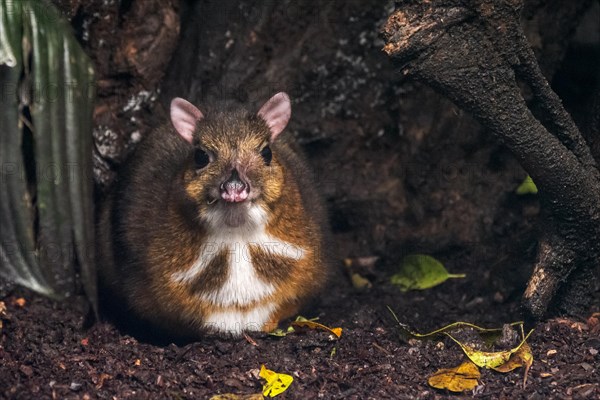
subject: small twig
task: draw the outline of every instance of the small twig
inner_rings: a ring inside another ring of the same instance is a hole
[[[379,350],[388,355],[391,355],[391,353],[386,349],[376,343],[373,343],[372,345]]]
[[[247,334],[244,331],[243,335],[247,342],[252,345],[258,347],[258,343],[252,338]]]

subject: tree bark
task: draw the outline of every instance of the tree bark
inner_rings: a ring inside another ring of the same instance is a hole
[[[396,10],[389,18],[383,31],[387,41],[384,51],[396,60],[403,74],[426,83],[470,113],[483,125],[495,134],[510,149],[538,186],[542,206],[546,213],[545,227],[533,273],[523,298],[523,305],[528,315],[538,320],[547,315],[548,311],[575,314],[581,311],[590,292],[590,277],[600,262],[600,180],[597,165],[585,140],[542,74],[519,23],[522,2],[518,1],[455,0],[451,1],[396,1]],[[529,85],[539,106],[541,117],[537,120],[527,105],[517,83],[517,77]]]

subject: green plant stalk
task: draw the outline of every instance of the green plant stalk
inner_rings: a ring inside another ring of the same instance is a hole
[[[92,306],[97,311],[97,295],[93,243],[92,131],[93,91],[94,75],[92,65],[73,36],[71,26],[60,15],[50,2],[0,0],[0,79],[5,86],[15,90],[2,97],[2,131],[0,135],[0,160],[3,167],[0,183],[0,275],[46,295],[64,299],[76,291],[80,281]],[[25,128],[32,132],[35,178],[28,182],[23,144]],[[27,121],[23,109],[29,109],[31,120]],[[34,231],[36,219],[39,229]]]

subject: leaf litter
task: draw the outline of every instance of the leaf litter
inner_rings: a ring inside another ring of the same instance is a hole
[[[530,347],[526,341],[532,333],[533,329],[525,335],[522,321],[506,324],[501,328],[483,328],[471,323],[459,321],[447,325],[424,334],[416,332],[405,324],[401,323],[392,309],[388,307],[397,323],[400,330],[400,337],[405,340],[410,339],[422,340],[436,338],[442,335],[446,336],[459,345],[468,359],[457,367],[437,370],[428,380],[430,386],[440,389],[445,389],[456,392],[471,390],[478,385],[479,371],[474,372],[478,367],[490,369],[502,373],[506,373],[520,367],[524,367],[523,387],[527,382],[528,373],[533,361],[533,355]],[[519,327],[520,335],[516,333],[515,327]]]
[[[297,316],[295,320],[286,329],[278,328],[270,332],[269,331],[269,335],[279,337],[284,337],[291,333],[295,333],[297,328],[305,328],[321,330],[331,333],[338,340],[342,335],[343,330],[341,327],[331,328],[323,324],[316,322],[319,319],[317,318],[308,319],[302,316]]]

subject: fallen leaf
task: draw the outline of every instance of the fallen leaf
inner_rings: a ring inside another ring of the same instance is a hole
[[[260,393],[256,394],[242,395],[240,395],[229,393],[225,394],[220,394],[212,396],[209,400],[263,400],[264,396]]]
[[[372,288],[373,285],[367,276],[373,275],[376,262],[378,261],[379,257],[375,256],[368,256],[370,257],[348,258],[344,259],[345,268],[354,288],[358,290],[363,290]]]
[[[474,324],[463,322],[456,322],[422,335],[413,331],[405,324],[401,323],[392,309],[388,305],[388,309],[398,324],[403,338],[409,342],[416,340],[431,339],[442,334],[446,335],[459,345],[467,356],[476,366],[493,369],[499,372],[508,372],[520,367],[525,367],[523,386],[527,384],[528,373],[533,361],[533,356],[530,348],[526,341],[533,331],[532,330],[525,336],[522,321],[505,324],[502,328],[492,329],[482,328]],[[512,343],[514,347],[507,350],[486,352],[476,349],[451,335],[451,330],[461,334],[470,333],[471,335],[465,335],[471,344],[473,330],[489,345],[500,346],[505,348]],[[519,327],[520,335],[515,331],[514,327]],[[520,336],[521,339],[516,347],[515,345]],[[460,329],[469,328],[471,332]],[[493,337],[497,341],[489,341]]]
[[[26,304],[26,299],[22,297],[18,298],[13,301],[13,305],[15,305],[19,307],[24,307]]]
[[[465,327],[474,329],[485,338],[489,336],[494,337],[500,337],[504,328],[484,328],[471,323],[459,321],[449,324],[443,327],[424,334],[419,333],[413,330],[406,324],[400,322],[394,311],[388,306],[388,309],[397,323],[400,329],[402,335],[405,339],[409,338],[418,339],[432,339],[447,332]],[[510,326],[522,326],[524,321],[518,321],[508,324]]]
[[[290,326],[285,330],[278,328],[270,332],[268,332],[268,335],[279,337],[284,337],[291,333],[295,333],[295,329],[291,326]]]
[[[95,386],[95,387],[97,390],[101,389],[105,381],[112,378],[112,376],[108,374],[104,373],[101,373],[98,378],[97,383]]]
[[[600,313],[594,313],[587,319],[586,323],[590,329],[591,333],[596,333],[596,331],[600,331]]]
[[[366,268],[373,268],[378,260],[379,260],[379,256],[369,256],[365,257],[358,257],[356,260],[356,264],[361,267]]]
[[[439,370],[429,377],[428,382],[430,386],[439,389],[446,389],[455,392],[462,392],[474,389],[479,384],[480,372],[477,366],[472,362],[467,360],[460,365],[454,368],[444,369]]]
[[[451,278],[464,278],[466,274],[450,274],[446,269],[441,262],[428,255],[415,254],[406,256],[402,261],[399,272],[395,274],[390,278],[392,284],[400,286],[400,290],[403,292],[416,289],[421,290],[430,288],[440,284]]]
[[[538,190],[535,184],[530,176],[528,175],[524,180],[517,188],[515,192],[519,195],[532,194],[537,194]]]
[[[369,289],[373,286],[371,282],[366,278],[357,273],[352,273],[351,276],[351,280],[354,288],[360,290]]]
[[[591,372],[594,368],[592,365],[586,362],[584,362],[580,364],[583,369],[587,372]]]
[[[305,327],[312,329],[319,329],[327,331],[334,335],[338,338],[340,338],[342,334],[342,328],[338,327],[339,328],[331,328],[324,325],[316,322],[312,320],[307,319],[299,315],[296,320],[292,322],[292,326]]]
[[[293,377],[290,375],[275,372],[268,369],[263,365],[261,365],[261,369],[259,373],[260,377],[266,380],[266,382],[263,386],[263,390],[262,395],[270,397],[274,397],[282,393],[287,390],[293,381]]]
[[[574,322],[571,326],[571,328],[576,330],[580,332],[587,331],[589,328],[586,323],[582,322]]]
[[[366,269],[372,271],[375,266],[376,262],[379,260],[379,256],[366,256],[368,257],[348,258],[344,259],[344,263],[347,268],[352,267],[357,267]]]
[[[342,328],[330,328],[322,324],[315,322],[319,319],[317,318],[308,319],[302,316],[297,316],[295,321],[293,321],[289,327],[285,330],[278,328],[268,333],[269,335],[279,337],[284,337],[296,331],[294,326],[299,327],[304,327],[312,329],[319,329],[327,331],[333,334],[338,338],[342,336]]]
[[[522,346],[526,344],[526,340],[531,334],[533,331],[532,329],[515,348],[509,350],[493,352],[487,352],[473,349],[473,348],[459,341],[447,332],[444,333],[458,344],[473,363],[480,367],[494,369],[508,362],[512,355],[518,351]]]
[[[523,387],[525,387],[527,383],[528,374],[530,368],[533,363],[533,355],[530,347],[525,341],[518,350],[511,356],[507,362],[497,367],[491,368],[497,371],[502,373],[506,373],[520,367],[524,367]]]
[[[6,308],[6,306],[4,302],[0,301],[0,330],[2,330],[3,326],[2,318],[5,317],[6,317],[6,312],[5,314]]]
[[[32,376],[34,372],[32,367],[28,365],[21,365],[19,368],[19,369],[22,373],[28,377],[30,377]]]

